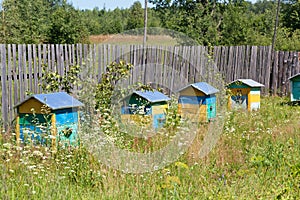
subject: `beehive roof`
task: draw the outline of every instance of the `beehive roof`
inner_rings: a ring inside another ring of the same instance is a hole
[[[188,85],[185,87],[179,90],[178,92],[182,91],[189,87],[192,87],[202,92],[206,95],[209,95],[214,94],[220,91],[209,84],[205,82],[197,82],[199,83],[195,83]]]
[[[238,79],[228,84],[229,85],[234,84],[232,83],[240,82],[244,84],[249,86],[250,87],[264,87],[264,85],[255,81],[251,79]]]
[[[169,97],[162,93],[155,90],[153,91],[148,91],[144,90],[146,91],[133,91],[133,94],[135,94],[144,98],[148,101],[152,103],[160,102],[164,101],[168,101],[171,100]]]
[[[297,74],[296,74],[292,76],[289,78],[287,79],[291,80],[299,76],[300,76],[300,73],[299,73]]]
[[[25,102],[32,98],[36,99],[37,100],[43,104],[46,104],[50,109],[55,110],[67,108],[71,108],[83,106],[83,103],[73,97],[65,92],[56,92],[58,93],[40,94],[35,94],[30,96],[23,101],[16,105],[15,107],[19,107],[21,105]]]

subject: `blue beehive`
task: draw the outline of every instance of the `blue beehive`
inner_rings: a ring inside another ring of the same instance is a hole
[[[216,98],[215,94],[220,91],[218,90],[212,86],[205,82],[197,82],[199,83],[194,83],[187,86],[179,90],[180,96],[179,95],[178,106],[178,111],[181,115],[183,117],[187,117],[191,120],[193,120],[197,122],[202,121],[209,121],[214,118],[216,117]]]
[[[79,107],[83,106],[83,104],[75,98],[64,92],[56,92],[58,93],[40,94],[34,94],[15,106],[17,109],[17,116],[16,131],[17,139],[23,141],[25,144],[30,138],[35,143],[48,144],[47,140],[52,143],[54,149],[59,141],[67,145],[75,146],[78,145],[79,139],[78,135],[79,121]]]
[[[170,98],[162,93],[155,90],[153,91],[135,91],[130,95],[126,97],[121,101],[123,101],[123,105],[121,109],[121,118],[123,122],[129,121],[133,121],[137,123],[142,119],[148,118],[153,128],[158,128],[164,125],[165,119],[166,111],[168,107],[168,102]]]
[[[300,101],[300,73],[297,74],[289,78],[290,82],[290,92],[291,90],[290,98],[292,102],[296,101]]]

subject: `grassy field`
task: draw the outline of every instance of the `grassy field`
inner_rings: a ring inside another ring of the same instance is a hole
[[[73,150],[62,150],[53,156],[50,150],[43,147],[27,147],[19,148],[14,145],[13,135],[2,135],[0,141],[0,198],[5,199],[300,199],[300,141],[299,137],[300,131],[300,107],[287,105],[287,99],[269,97],[262,99],[260,111],[254,112],[235,111],[228,112],[223,132],[215,148],[203,159],[192,158],[191,154],[199,149],[199,138],[195,140],[189,151],[176,162],[160,170],[151,173],[139,174],[125,174],[111,169],[97,162],[93,156],[84,148]]]
[[[140,44],[141,46],[143,43],[143,36],[141,35],[128,35],[116,34],[112,34],[110,35],[93,35],[89,37],[90,42],[93,44],[103,44],[122,45],[127,45],[129,44],[136,45]],[[175,45],[179,43],[175,39],[168,35],[148,35],[147,38],[147,45],[151,45],[174,46]]]

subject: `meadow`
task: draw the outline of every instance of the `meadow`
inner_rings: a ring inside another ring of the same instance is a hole
[[[216,146],[205,158],[201,159],[191,156],[201,147],[201,136],[197,137],[186,153],[176,162],[156,171],[140,174],[126,174],[112,169],[98,162],[92,153],[85,146],[75,149],[62,149],[54,155],[49,148],[38,146],[27,146],[19,147],[15,145],[13,132],[1,134],[0,143],[0,195],[2,199],[300,199],[300,142],[299,138],[300,130],[300,107],[288,105],[288,99],[277,97],[264,97],[261,103],[261,109],[255,112],[237,111],[228,111],[223,132]]]
[[[107,44],[122,45],[126,45],[130,44],[135,45],[142,45],[143,43],[143,35],[141,34],[139,35],[135,33],[129,33],[125,34],[119,34],[99,35],[91,35],[89,38],[90,43],[95,44]],[[178,45],[178,40],[177,42],[176,38],[172,37],[169,35],[148,35],[147,38],[147,45],[171,46]]]

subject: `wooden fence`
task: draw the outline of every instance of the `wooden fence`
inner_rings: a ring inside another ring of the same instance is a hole
[[[277,94],[286,95],[289,91],[289,83],[288,78],[300,71],[299,59],[300,55],[298,52],[272,52],[270,46],[243,46],[215,47],[212,49],[202,46],[175,46],[169,47],[155,46],[151,46],[144,48],[138,45],[128,45],[124,46],[112,45],[62,44],[56,45],[50,44],[30,45],[0,44],[0,58],[1,64],[0,78],[2,95],[1,108],[3,122],[10,123],[15,117],[14,105],[15,105],[26,98],[26,92],[37,93],[41,93],[42,90],[39,84],[43,66],[47,66],[48,71],[55,71],[62,75],[66,73],[72,65],[81,65],[81,79],[90,78],[100,81],[102,73],[106,72],[106,66],[113,61],[123,60],[134,65],[135,67],[130,78],[127,83],[132,84],[139,80],[142,82],[154,82],[167,87],[171,90],[179,88],[188,83],[199,81],[205,81],[212,82],[218,73],[222,76],[225,84],[238,78],[250,78],[259,82],[265,85],[264,94]],[[274,58],[272,63],[272,55]]]

